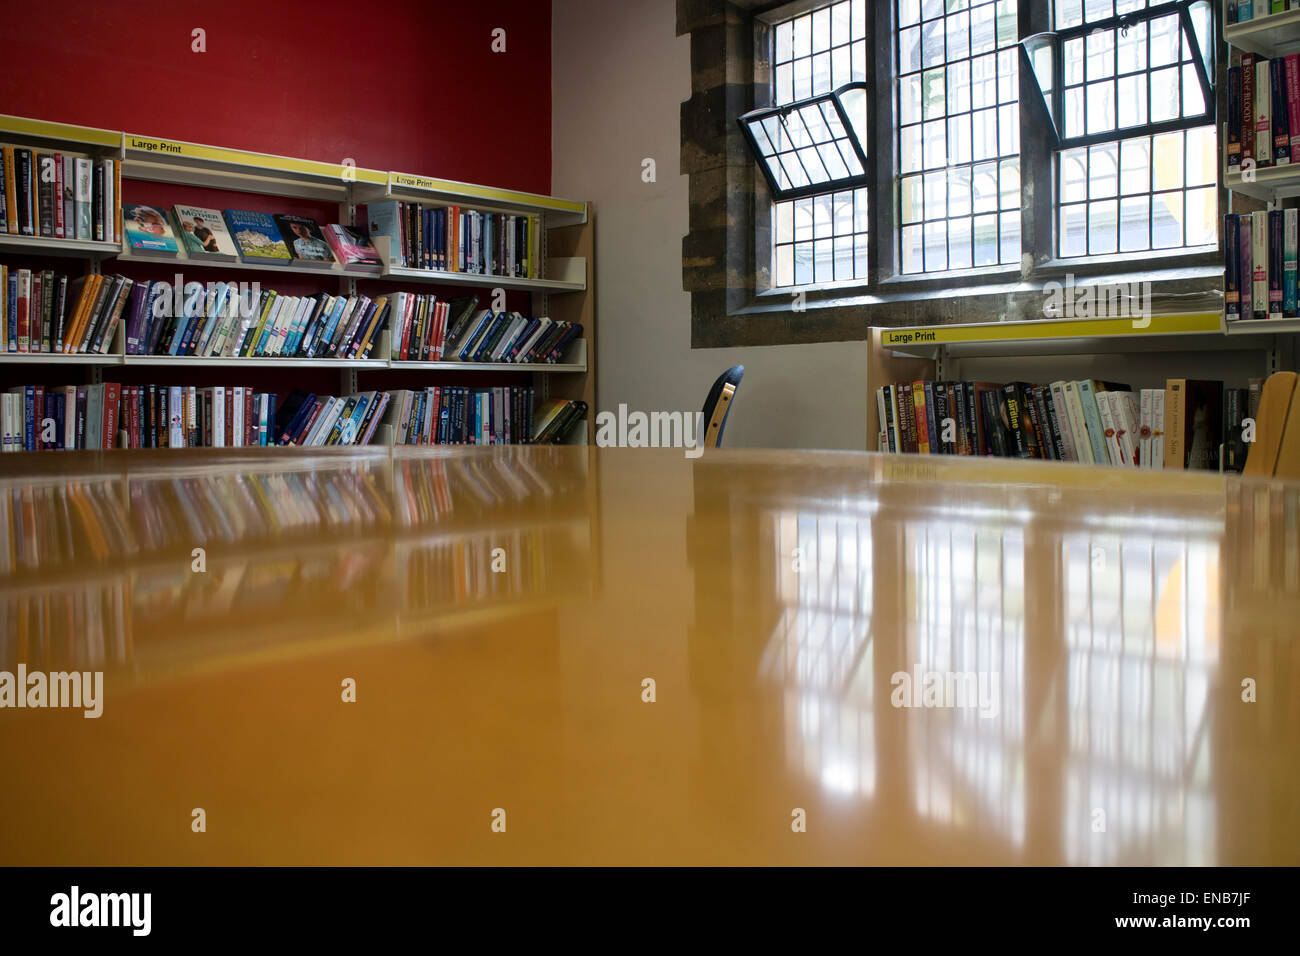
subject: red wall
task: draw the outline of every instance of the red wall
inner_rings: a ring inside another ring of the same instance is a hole
[[[0,75],[0,112],[331,162],[353,159],[357,165],[545,193],[550,191],[550,3],[537,0],[391,0],[381,3],[332,0],[169,0],[31,0],[4,6],[5,63]],[[191,52],[191,30],[206,29],[206,53]],[[492,53],[492,30],[506,30],[506,53]]]

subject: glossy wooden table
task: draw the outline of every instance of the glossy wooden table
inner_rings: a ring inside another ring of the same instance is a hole
[[[1151,474],[1067,465],[846,454],[712,452],[690,461],[677,450],[360,450],[342,454],[141,452],[16,455],[0,459],[0,670],[103,670],[103,716],[53,709],[0,709],[0,864],[777,864],[1300,864],[1300,486],[1209,475]],[[931,673],[977,691],[965,700],[922,693]],[[206,833],[191,830],[194,809],[205,811]],[[904,699],[900,671],[918,681]]]

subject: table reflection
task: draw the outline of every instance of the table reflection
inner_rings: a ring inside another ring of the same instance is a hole
[[[537,449],[527,460],[515,448],[487,456],[401,450],[390,455],[223,459],[180,465],[155,457],[149,467],[130,462],[69,477],[37,475],[0,481],[0,623],[0,669],[120,669],[146,680],[218,661],[246,662],[272,649],[308,652],[350,642],[416,636],[464,610],[507,610],[590,590],[593,535],[587,507],[586,459],[555,449]]]
[[[734,575],[722,584],[737,589],[730,602],[771,625],[755,670],[780,698],[785,765],[829,801],[849,799],[909,832],[996,845],[1007,860],[1051,860],[1064,863],[1206,865],[1222,859],[1226,825],[1237,844],[1247,823],[1215,795],[1243,750],[1265,755],[1268,743],[1239,739],[1243,729],[1295,742],[1300,723],[1290,692],[1248,705],[1240,700],[1240,674],[1265,664],[1297,677],[1293,618],[1273,612],[1300,591],[1300,488],[1213,477],[1171,494],[1154,480],[1119,499],[1107,487],[970,480],[970,472],[931,470],[927,487],[911,481],[917,470],[877,464],[873,483],[836,500],[821,489],[801,505],[782,478],[746,481],[742,473],[705,462],[697,474],[697,512],[718,484],[730,486],[731,541],[764,540],[771,592]],[[900,672],[985,677],[996,706],[895,706],[890,695]],[[1295,770],[1273,766],[1269,792],[1296,786]],[[1223,659],[1228,634],[1234,653]]]

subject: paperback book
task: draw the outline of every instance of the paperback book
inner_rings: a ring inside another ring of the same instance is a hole
[[[178,205],[171,208],[186,252],[191,259],[216,261],[238,261],[238,253],[220,211],[208,208]]]
[[[330,246],[316,221],[310,218],[285,214],[276,214],[273,218],[280,232],[287,245],[295,265],[329,268],[333,266],[335,259]]]
[[[124,204],[122,208],[125,236],[133,255],[166,258],[177,258],[182,252],[166,215],[156,207],[140,204]]]
[[[292,255],[272,216],[266,213],[228,209],[224,211],[224,218],[233,237],[240,256],[245,262],[278,265],[290,263]]]

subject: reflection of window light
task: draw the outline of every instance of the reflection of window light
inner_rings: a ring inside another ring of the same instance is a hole
[[[918,814],[936,821],[963,826],[993,827],[1016,846],[1024,844],[1027,813],[1024,762],[1024,538],[1021,528],[934,519],[907,524],[904,531],[909,613],[906,660],[922,671],[997,673],[999,695],[997,716],[981,717],[976,710],[930,710],[909,712],[907,720],[913,798]]]
[[[870,519],[829,510],[774,514],[771,524],[776,558],[776,593],[783,606],[762,657],[759,668],[765,678],[783,683],[787,757],[791,765],[832,793],[871,795],[875,789],[873,662],[871,634],[872,548]]]
[[[1062,543],[1066,632],[1069,747],[1065,780],[1066,814],[1062,822],[1067,861],[1078,864],[1122,864],[1133,851],[1171,851],[1176,856],[1152,860],[1156,864],[1203,865],[1213,862],[1213,841],[1196,844],[1189,837],[1214,831],[1207,745],[1204,737],[1210,668],[1219,655],[1219,544],[1213,536],[1177,538],[1130,533],[1078,533],[1066,536]],[[1093,832],[1094,814],[1105,811],[1106,833]]]

